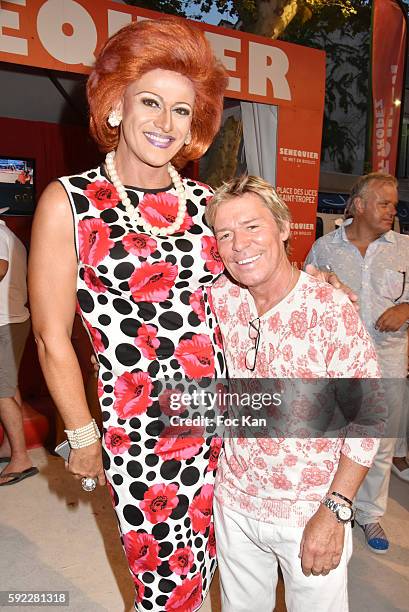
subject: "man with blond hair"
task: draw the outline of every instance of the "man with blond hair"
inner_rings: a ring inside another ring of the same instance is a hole
[[[261,437],[231,433],[225,436],[225,447],[220,459],[215,488],[215,530],[220,574],[223,612],[270,612],[274,609],[278,564],[283,571],[287,611],[344,612],[348,611],[347,566],[352,551],[351,522],[353,515],[353,499],[370,466],[377,447],[377,439],[362,436],[362,427],[355,430],[352,422],[329,437],[303,433],[302,420],[310,424],[308,412],[324,415],[328,398],[321,394],[319,402],[311,403],[310,388],[318,389],[318,378],[373,378],[379,375],[374,348],[354,308],[344,293],[294,268],[288,259],[287,250],[290,231],[290,213],[271,185],[259,178],[249,176],[234,179],[218,189],[207,207],[206,220],[214,232],[219,253],[228,272],[220,277],[209,291],[209,301],[217,317],[222,336],[230,383],[233,388],[257,388],[272,383],[268,379],[301,379],[288,382],[288,389],[295,386],[297,399],[283,393],[289,409],[285,415],[282,407],[277,423],[290,423],[285,433],[275,434],[275,424]]]
[[[390,174],[372,173],[359,178],[353,187],[347,204],[346,213],[349,217],[340,228],[322,237],[315,242],[305,262],[321,268],[330,267],[342,281],[348,284],[359,297],[360,315],[374,343],[387,392],[389,436],[382,439],[375,461],[357,496],[357,507],[356,520],[363,530],[369,547],[375,553],[385,553],[389,546],[388,538],[379,522],[386,510],[391,469],[403,480],[409,481],[409,465],[407,461],[406,428],[408,409],[405,393],[407,366],[409,303],[409,237],[392,231],[398,200],[398,181]]]

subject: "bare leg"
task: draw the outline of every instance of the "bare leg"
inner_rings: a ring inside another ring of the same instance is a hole
[[[4,477],[7,473],[23,471],[33,465],[27,452],[24,434],[21,402],[21,398],[18,391],[14,398],[0,398],[0,419],[7,434],[11,450],[11,460],[1,473]]]
[[[3,431],[4,435],[3,440],[0,446],[0,458],[3,457],[9,457],[11,454],[11,449],[8,437],[6,432],[3,428]]]
[[[12,450],[11,452],[11,447],[9,439],[7,433],[7,432],[4,427],[3,430],[4,435],[3,440],[0,446],[0,458],[2,457],[11,456]],[[22,405],[22,400],[21,395],[19,389],[17,389],[14,399],[21,408]],[[0,420],[1,422],[1,418],[0,416]]]

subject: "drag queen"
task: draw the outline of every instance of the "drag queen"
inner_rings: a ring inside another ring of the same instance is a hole
[[[204,207],[211,192],[207,186],[181,177],[176,169],[204,154],[219,129],[226,79],[225,69],[216,60],[203,34],[178,18],[162,18],[156,21],[146,20],[126,26],[107,41],[98,58],[87,85],[91,133],[106,156],[104,164],[78,175],[64,177],[48,186],[38,205],[33,228],[30,265],[30,289],[33,323],[41,364],[51,393],[64,421],[71,447],[69,469],[77,479],[96,477],[101,485],[106,478],[121,531],[123,545],[136,589],[136,610],[198,610],[208,590],[216,562],[212,510],[213,484],[220,443],[205,436],[187,437],[182,444],[171,438],[161,439],[158,417],[166,407],[166,393],[159,394],[163,380],[208,379],[225,375],[222,353],[213,336],[217,331],[208,305],[204,301],[201,286],[209,284],[223,270],[212,235],[203,222]],[[103,423],[102,444],[86,403],[81,372],[70,338],[76,310],[87,329],[100,365],[98,386]]]

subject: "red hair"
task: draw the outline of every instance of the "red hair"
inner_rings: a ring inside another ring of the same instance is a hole
[[[87,84],[87,94],[90,111],[90,132],[103,152],[116,149],[119,139],[119,130],[109,126],[107,119],[110,112],[120,99],[128,85],[150,71],[158,68],[177,72],[187,77],[192,81],[195,92],[195,101],[191,129],[191,143],[180,150],[172,161],[177,167],[183,167],[187,161],[200,158],[211,144],[220,126],[223,104],[223,97],[227,82],[227,74],[225,68],[215,57],[208,42],[203,33],[180,18],[168,16],[155,20],[145,20],[132,23],[122,28],[107,41],[101,50]]]

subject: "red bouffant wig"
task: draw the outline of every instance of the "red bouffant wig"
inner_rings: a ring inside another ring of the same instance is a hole
[[[227,82],[227,74],[225,68],[214,56],[209,43],[201,31],[193,27],[184,20],[176,17],[164,17],[157,20],[146,20],[131,23],[120,30],[109,39],[101,50],[87,84],[87,95],[90,108],[90,131],[103,152],[116,149],[119,139],[119,130],[108,125],[107,118],[111,111],[121,98],[127,86],[151,70],[160,69],[177,72],[187,77],[192,81],[195,91],[195,100],[191,128],[191,143],[183,147],[172,161],[176,166],[181,167],[188,161],[201,157],[209,147],[219,129],[223,107],[223,97]]]

